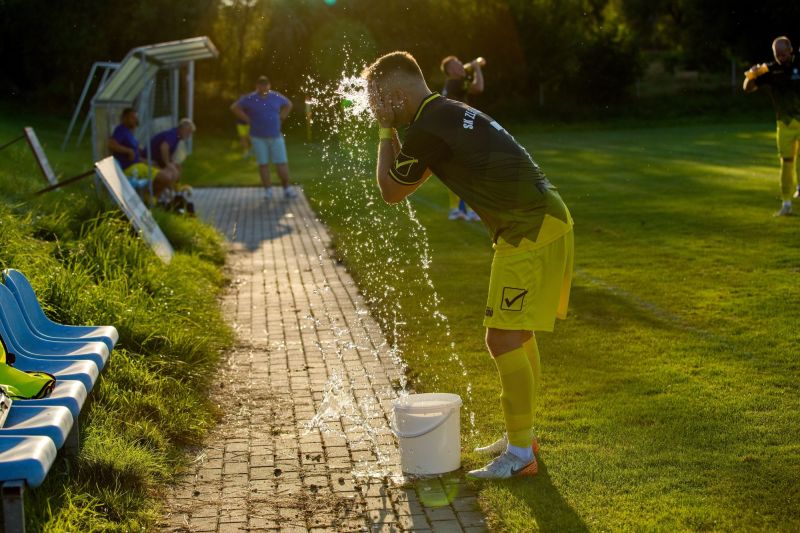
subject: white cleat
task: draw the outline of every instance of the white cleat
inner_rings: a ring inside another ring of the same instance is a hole
[[[486,455],[497,456],[506,450],[508,443],[507,434],[504,434],[502,437],[493,443],[483,447],[476,447],[473,452]],[[533,437],[531,446],[535,455],[539,455],[539,446],[537,438]]]
[[[466,215],[466,220],[470,221],[474,221],[478,222],[482,220],[481,219],[479,215],[474,211],[470,210]]]
[[[529,462],[520,458],[507,450],[483,468],[471,471],[467,473],[467,478],[478,479],[507,479],[512,477],[525,476],[532,476],[538,473],[538,463],[534,456]]]
[[[793,214],[792,207],[790,204],[783,204],[780,210],[773,215],[777,217],[784,216],[789,216]]]

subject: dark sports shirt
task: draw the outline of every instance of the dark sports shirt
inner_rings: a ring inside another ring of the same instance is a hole
[[[755,79],[756,87],[768,87],[777,119],[788,124],[793,119],[800,120],[800,56],[794,55],[791,61],[786,64],[775,62],[768,63],[769,71]]]
[[[466,77],[458,79],[448,79],[446,82],[441,95],[451,99],[467,103],[469,98],[469,88],[472,84],[473,80],[472,76],[467,75]]]
[[[448,99],[434,93],[422,102],[413,122],[407,129],[402,147],[389,172],[391,178],[401,184],[410,185],[417,183],[428,168],[449,188],[468,204],[488,227],[493,240],[498,245],[521,246],[526,240],[535,245],[543,245],[566,233],[573,224],[567,208],[554,187],[523,147],[491,117],[463,103]]]

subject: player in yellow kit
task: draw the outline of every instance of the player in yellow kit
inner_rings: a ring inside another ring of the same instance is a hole
[[[552,331],[556,317],[565,319],[572,275],[573,249],[572,217],[556,190],[524,148],[491,117],[461,102],[450,100],[430,91],[414,58],[406,52],[395,52],[381,57],[365,71],[372,108],[380,125],[377,179],[384,200],[391,203],[401,201],[423,184],[432,173],[476,211],[489,230],[495,248],[484,320],[486,343],[499,372],[502,387],[501,402],[507,431],[506,436],[482,450],[500,454],[485,467],[468,473],[472,478],[498,479],[535,474],[538,470],[533,432],[534,382],[539,356],[533,331]],[[402,145],[394,128],[407,126]]]
[[[755,66],[745,73],[744,91],[748,93],[762,88],[768,91],[776,114],[777,124],[777,142],[779,155],[781,159],[781,187],[782,205],[776,216],[792,215],[792,196],[800,198],[800,187],[797,187],[797,176],[800,172],[800,161],[798,157],[800,149],[800,58],[794,53],[791,43],[787,37],[779,37],[774,40],[772,45],[775,62]]]

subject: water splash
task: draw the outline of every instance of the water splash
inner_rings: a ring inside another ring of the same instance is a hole
[[[475,432],[475,414],[471,411],[472,389],[466,367],[456,350],[447,316],[441,310],[442,300],[429,273],[433,261],[427,232],[409,201],[389,206],[383,201],[374,180],[376,124],[370,110],[365,80],[353,74],[362,69],[354,69],[330,85],[308,78],[304,88],[314,108],[315,127],[322,136],[321,142],[312,148],[322,161],[324,172],[319,182],[331,192],[316,206],[333,227],[336,237],[336,253],[359,267],[355,274],[366,303],[381,326],[386,340],[378,346],[366,332],[370,326],[370,310],[359,305],[353,323],[343,323],[328,317],[335,342],[320,345],[324,358],[346,363],[347,355],[355,350],[379,362],[387,356],[400,371],[397,382],[388,387],[372,386],[380,398],[390,400],[409,393],[404,350],[411,346],[420,351],[424,368],[433,357],[452,362],[466,382],[466,396],[464,403],[471,433]],[[357,443],[368,442],[376,457],[372,464],[363,464],[356,470],[365,476],[399,479],[398,459],[385,451],[381,432],[369,422],[374,418],[391,418],[390,410],[376,402],[370,405],[354,394],[363,376],[349,371],[331,373],[316,414],[306,425],[307,432],[318,428],[322,433],[337,432],[340,425],[364,429],[346,434],[349,442],[357,435]],[[452,375],[443,377],[435,373],[426,375],[433,390],[463,386],[451,381]],[[437,335],[430,335],[432,323],[436,325]],[[327,258],[320,253],[318,259],[321,265]],[[367,373],[371,384],[375,377]]]

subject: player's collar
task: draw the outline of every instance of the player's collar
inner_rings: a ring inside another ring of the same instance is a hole
[[[439,93],[433,92],[421,102],[415,114],[412,124],[418,119],[424,109],[427,105],[429,103],[441,95],[437,94]]]

